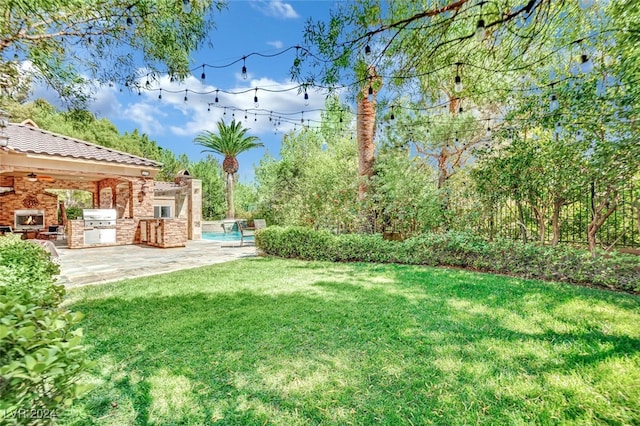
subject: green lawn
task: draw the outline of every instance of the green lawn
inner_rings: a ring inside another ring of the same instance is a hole
[[[98,361],[94,377],[97,388],[64,413],[62,424],[236,424],[240,425],[403,424],[640,424],[640,297],[598,290],[461,271],[410,266],[324,263],[259,258],[70,291],[68,305],[85,314],[84,327],[91,358]]]

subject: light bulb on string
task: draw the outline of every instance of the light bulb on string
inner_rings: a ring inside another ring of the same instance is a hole
[[[255,89],[254,100],[254,107],[257,108],[259,107],[259,104],[257,94],[258,88]]]
[[[559,107],[559,102],[555,93],[552,93],[550,97],[550,102],[549,106],[550,112],[552,112],[556,111]]]
[[[488,126],[486,129],[486,137],[491,138],[492,134],[492,130],[491,127]]]
[[[456,74],[454,80],[454,91],[459,93],[463,90],[463,86],[460,75],[459,74],[459,70],[461,63],[456,63]]]
[[[476,29],[475,33],[475,37],[478,42],[483,42],[486,38],[486,33],[485,22],[483,19],[479,19]]]
[[[248,118],[247,113],[247,110],[245,110],[245,114],[244,116],[245,122]]]
[[[307,92],[306,87],[305,89],[304,96],[305,106],[308,106],[309,104],[309,96]]]
[[[203,63],[202,68],[201,78],[202,82],[204,82],[206,78],[205,71],[205,66]]]
[[[215,100],[214,99],[215,103],[217,103],[219,102],[218,93],[218,91],[220,90],[216,89],[216,93]]]
[[[390,120],[394,120],[395,119],[394,110],[394,106],[392,106],[391,109]]]
[[[207,111],[210,112],[210,104],[207,104]]]
[[[190,0],[183,0],[182,3],[182,9],[183,13],[188,14],[190,13],[192,8]]]
[[[254,122],[257,122],[257,114],[254,114]]]
[[[162,88],[160,88],[159,91],[158,99],[161,100],[162,98]]]
[[[226,111],[227,107],[224,107],[223,114],[223,116],[226,116],[227,112]]]
[[[587,54],[582,54],[581,57],[580,70],[581,68],[582,73],[590,73],[593,69],[593,63],[590,59]]]
[[[248,76],[247,73],[246,61],[246,57],[243,57],[243,64],[241,72],[242,78],[246,80]]]
[[[131,16],[127,16],[126,21],[127,26],[132,26],[133,24],[133,18],[132,20]]]
[[[188,95],[187,97],[188,91],[188,89],[185,89],[184,103],[185,102],[189,101],[188,100]]]
[[[369,55],[370,53],[371,55],[371,49],[369,45],[367,44],[365,47],[365,54]]]
[[[454,90],[457,92],[461,92],[463,89],[463,85],[461,81],[461,77],[458,75],[455,76],[454,85]]]
[[[562,127],[560,122],[557,122],[554,129],[556,137],[560,136],[560,135],[562,131]]]
[[[373,88],[371,84],[371,82],[368,88],[368,99],[370,102],[373,101]]]

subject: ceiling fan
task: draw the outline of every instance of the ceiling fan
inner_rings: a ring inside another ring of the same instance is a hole
[[[35,173],[31,172],[26,177],[26,179],[32,182],[39,181],[53,182],[54,181],[53,177],[49,176],[37,175]]]

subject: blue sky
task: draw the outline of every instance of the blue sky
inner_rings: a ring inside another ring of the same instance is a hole
[[[138,130],[177,154],[186,153],[193,162],[202,157],[201,147],[192,143],[195,136],[204,129],[215,131],[217,122],[226,110],[221,106],[228,106],[225,117],[230,121],[234,112],[231,108],[248,109],[247,120],[243,111],[235,111],[235,117],[252,130],[248,133],[259,137],[266,147],[239,156],[241,181],[247,182],[253,179],[253,166],[267,152],[277,156],[283,133],[291,130],[295,126],[281,120],[281,126],[275,131],[273,121],[269,122],[268,111],[289,112],[292,121],[299,123],[301,119],[319,119],[319,112],[312,111],[324,107],[324,94],[309,92],[309,104],[305,105],[304,96],[296,90],[274,93],[258,90],[259,107],[265,115],[257,116],[252,112],[256,87],[283,90],[296,87],[296,83],[291,81],[289,70],[295,58],[295,49],[274,58],[262,58],[254,56],[246,58],[247,79],[241,75],[242,61],[228,68],[219,69],[205,68],[206,80],[201,81],[202,63],[218,66],[230,63],[254,52],[273,54],[302,43],[304,26],[308,18],[327,19],[334,1],[282,1],[252,0],[238,1],[230,0],[227,9],[216,15],[216,28],[211,35],[212,47],[196,52],[193,56],[194,75],[181,83],[171,83],[166,75],[157,83],[152,83],[150,91],[133,92],[115,87],[102,87],[96,92],[94,100],[88,108],[98,116],[112,120],[121,132]],[[250,90],[246,93],[235,95],[219,93],[219,107],[212,106],[207,112],[208,103],[214,103],[215,93],[200,95],[193,92],[209,92],[217,89],[234,92]],[[40,88],[35,91],[34,96],[54,100],[56,96],[46,89]],[[162,101],[157,98],[162,87]],[[186,89],[188,101],[184,101]],[[304,116],[298,113],[306,110]]]

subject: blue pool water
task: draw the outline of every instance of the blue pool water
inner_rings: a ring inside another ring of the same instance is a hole
[[[222,232],[207,232],[202,234],[202,238],[207,240],[220,241],[241,241],[241,236],[240,232],[230,232],[226,233]]]

